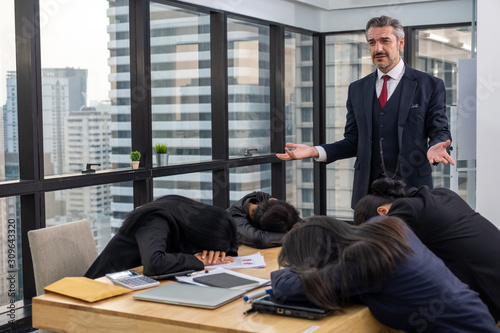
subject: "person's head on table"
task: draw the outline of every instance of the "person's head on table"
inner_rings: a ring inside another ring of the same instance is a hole
[[[236,225],[231,215],[222,208],[202,203],[183,196],[173,195],[168,195],[159,198],[154,201],[138,207],[133,211],[128,214],[122,226],[119,231],[123,233],[134,233],[141,225],[145,218],[149,216],[158,216],[163,222],[168,224],[179,230],[179,234],[181,246],[181,252],[186,250],[186,253],[201,253],[196,256],[206,264],[211,264],[202,259],[215,256],[236,255],[238,246]]]
[[[369,20],[366,25],[365,33],[373,63],[382,73],[387,73],[399,63],[400,59],[400,51],[402,51],[404,47],[404,32],[403,27],[398,20],[387,16],[381,16],[379,17],[375,17]]]
[[[402,219],[390,216],[378,216],[360,225],[354,225],[326,216],[314,216],[306,218],[285,235],[278,261],[279,265],[285,269],[271,273],[274,295],[278,302],[290,300],[305,300],[299,296],[304,295],[307,300],[324,309],[340,310],[351,302],[353,297],[358,297],[381,323],[395,329],[412,332],[456,331],[460,327],[467,327],[467,331],[476,331],[478,327],[488,327],[484,332],[491,332],[492,327],[496,328],[493,318],[479,296],[453,274],[438,257],[423,245]],[[424,316],[415,309],[426,309],[438,299],[443,300],[443,306],[439,312],[433,312],[432,321],[421,321]],[[472,316],[463,316],[464,311]]]
[[[127,215],[123,224],[85,274],[86,277],[93,278],[101,277],[109,273],[126,270],[142,266],[144,275],[158,275],[189,270],[202,270],[206,265],[225,263],[235,260],[231,257],[237,255],[238,245],[238,236],[235,222],[232,216],[222,208],[206,204],[178,195],[168,195],[138,207]]]
[[[295,224],[301,220],[300,215],[296,208],[292,205],[285,201],[274,198],[270,198],[269,200],[258,203],[260,204],[249,203],[249,215],[255,226],[262,230],[271,232],[284,233],[288,232]]]
[[[406,189],[405,191],[406,184],[400,180],[396,180],[385,177],[376,180],[371,184],[370,193],[362,198],[355,206],[353,222],[356,226],[364,223],[374,216],[387,215],[393,203],[398,199],[406,197]]]

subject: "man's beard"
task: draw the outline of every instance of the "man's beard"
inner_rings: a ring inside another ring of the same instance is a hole
[[[388,54],[386,53],[378,53],[374,55],[372,60],[374,60],[376,56],[380,55],[382,54],[386,56],[388,60],[387,64],[380,63],[376,65],[377,68],[381,70],[387,69],[388,68],[394,64],[394,63],[397,59],[397,57],[393,58],[394,59],[389,58]]]

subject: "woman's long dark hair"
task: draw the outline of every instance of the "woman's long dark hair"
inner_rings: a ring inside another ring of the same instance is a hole
[[[184,241],[195,247],[198,251],[205,250],[223,251],[230,255],[237,255],[237,231],[235,222],[229,213],[225,210],[221,208],[205,204],[182,196],[174,195],[167,195],[137,208],[128,214],[119,231],[123,233],[133,233],[145,218],[149,215],[153,214],[161,216],[165,219],[165,223],[169,223],[175,228],[179,229]]]
[[[396,199],[405,197],[405,189],[406,185],[403,181],[386,178],[376,179],[372,184],[370,193],[359,200],[354,209],[354,224],[357,225],[364,223],[371,217],[378,215],[377,208],[384,205],[393,203]]]
[[[284,238],[281,252],[278,261],[281,266],[289,267],[298,274],[307,298],[319,307],[336,310],[340,310],[348,294],[348,290],[356,287],[360,293],[364,287],[382,283],[395,268],[397,264],[405,261],[408,253],[413,252],[406,242],[406,235],[403,221],[394,217],[382,217],[375,221],[358,226],[354,226],[327,216],[314,216],[305,219],[297,224]],[[358,285],[352,286],[353,281],[358,281]]]

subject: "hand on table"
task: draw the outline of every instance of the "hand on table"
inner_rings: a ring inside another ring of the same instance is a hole
[[[195,257],[204,263],[205,266],[210,265],[229,263],[234,261],[234,258],[230,256],[226,256],[225,252],[217,251],[209,251],[205,250],[200,253],[196,254]]]

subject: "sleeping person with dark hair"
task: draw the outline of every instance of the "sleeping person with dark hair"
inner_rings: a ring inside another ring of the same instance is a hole
[[[235,260],[230,256],[237,256],[237,250],[238,246],[236,225],[232,217],[222,208],[204,204],[182,196],[174,195],[168,195],[139,207],[128,214],[122,226],[88,270],[84,276],[91,278],[100,277],[110,273],[129,269],[143,265],[143,275],[157,275],[188,270],[202,270],[207,265],[226,263]]]
[[[475,292],[462,282],[424,245],[401,219],[394,217],[378,217],[373,221],[356,226],[325,216],[313,216],[305,219],[294,227],[284,238],[281,252],[278,259],[279,265],[286,268],[271,273],[272,295],[276,302],[299,303],[313,302],[318,307],[341,311],[354,297],[358,297],[368,308],[377,320],[388,327],[409,333],[440,332],[498,333],[498,329],[488,309]]]
[[[257,248],[265,248],[281,246],[281,239],[293,226],[297,222],[301,220],[298,211],[290,204],[285,201],[279,200],[272,198],[270,194],[258,190],[246,195],[226,210],[234,217],[236,223],[241,244]]]
[[[355,207],[354,216],[354,223],[359,225],[374,216],[384,215],[398,217],[405,221],[421,241],[437,256],[442,259],[448,268],[463,282],[476,292],[487,306],[496,321],[500,321],[500,253],[500,230],[482,215],[476,212],[457,194],[449,189],[441,188],[430,189],[429,187],[412,188],[405,192],[405,182],[384,178],[373,181],[371,188],[372,193],[362,198]]]

